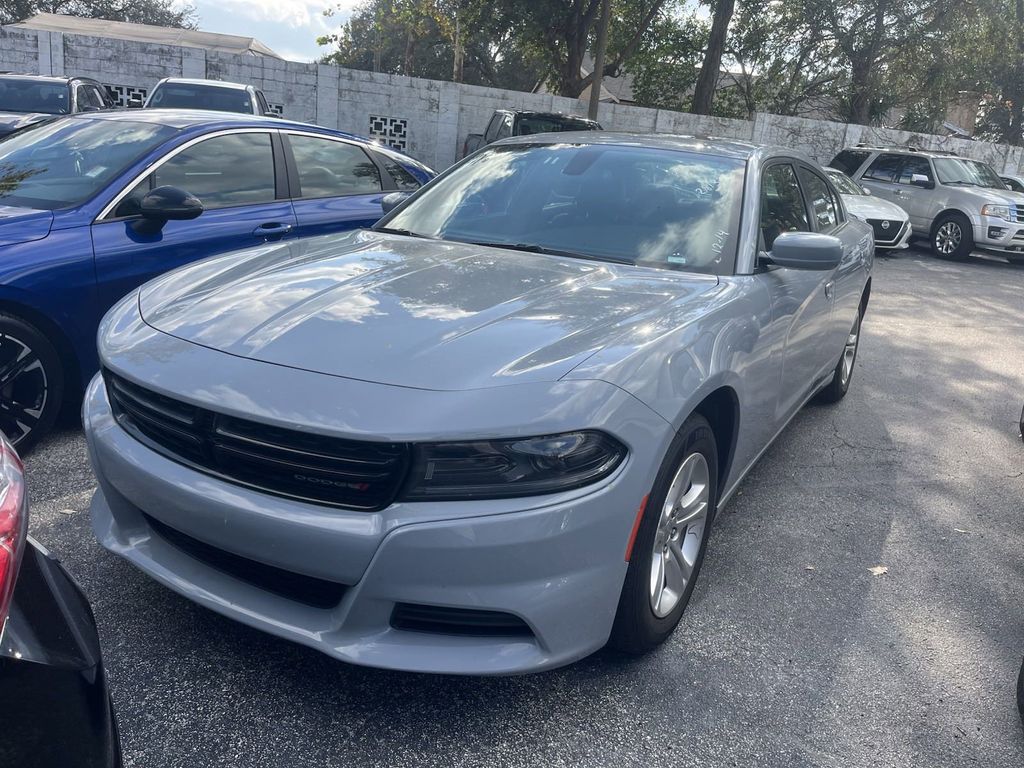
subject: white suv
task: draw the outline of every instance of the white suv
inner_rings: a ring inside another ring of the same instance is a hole
[[[914,237],[927,237],[936,255],[953,259],[965,259],[974,248],[998,253],[1013,261],[1024,261],[1024,195],[1010,190],[997,173],[986,163],[944,152],[917,150],[904,147],[872,147],[859,146],[842,150],[829,165],[844,172],[878,196],[896,203],[909,214]]]

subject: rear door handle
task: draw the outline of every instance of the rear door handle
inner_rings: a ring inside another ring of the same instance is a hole
[[[832,299],[834,292],[835,282],[831,280],[824,284],[824,291],[827,298]]]
[[[282,237],[292,230],[293,226],[289,223],[275,222],[270,222],[259,225],[254,229],[252,235],[269,239]]]

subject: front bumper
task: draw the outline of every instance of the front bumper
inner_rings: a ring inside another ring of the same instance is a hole
[[[87,391],[84,413],[90,455],[99,483],[91,508],[94,531],[101,544],[178,593],[243,623],[315,648],[337,658],[357,664],[412,671],[466,674],[509,674],[536,671],[572,662],[602,647],[609,636],[626,568],[624,551],[639,504],[651,486],[659,461],[671,439],[671,427],[643,405],[614,387],[597,382],[624,425],[618,436],[630,446],[630,455],[610,478],[584,489],[541,497],[473,502],[396,503],[378,513],[350,512],[269,495],[204,474],[155,452],[130,436],[114,420],[99,376]],[[527,635],[508,637],[411,631],[392,627],[392,612],[400,604],[502,612],[522,620],[530,628]],[[334,604],[313,604],[272,590],[237,571],[218,567],[160,531],[165,527],[203,545],[271,568],[340,585],[341,598]],[[231,359],[224,365],[260,366],[265,364]]]
[[[979,216],[974,223],[974,235],[975,245],[980,249],[999,253],[1024,254],[1024,222],[1013,222],[1000,218],[989,216]]]
[[[869,218],[867,222],[873,229],[875,249],[897,250],[906,248],[912,233],[912,229],[909,220],[877,219]]]

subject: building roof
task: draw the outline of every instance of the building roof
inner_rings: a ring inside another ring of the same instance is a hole
[[[245,54],[282,59],[280,55],[255,38],[193,30],[105,20],[39,12],[33,17],[9,26],[35,30],[120,39],[159,44],[192,47],[231,54]]]

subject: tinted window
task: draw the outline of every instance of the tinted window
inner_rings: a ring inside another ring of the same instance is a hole
[[[848,175],[852,176],[859,168],[869,156],[871,152],[859,150],[843,150],[831,161],[830,166],[839,170]]]
[[[484,138],[487,143],[494,141],[495,137],[504,117],[503,113],[495,113],[492,117],[486,129]]]
[[[871,164],[862,176],[863,179],[890,183],[894,182],[904,161],[904,156],[893,154],[881,154]]]
[[[77,108],[81,111],[88,109],[101,109],[105,107],[104,101],[97,87],[87,84],[77,85]]]
[[[639,264],[679,270],[731,274],[734,270],[745,163],[735,159],[694,153],[629,146],[595,145],[510,145],[486,149],[422,192],[385,225],[443,239],[538,247],[572,252],[584,258],[613,258]]]
[[[153,175],[153,187],[172,185],[183,189],[199,198],[207,209],[269,202],[275,199],[274,163],[270,136],[266,133],[244,133],[207,139],[179,153],[158,168]]]
[[[1024,185],[1012,178],[1002,177],[1002,180],[1011,190],[1019,192],[1024,192]]]
[[[414,191],[420,188],[420,184],[418,180],[396,160],[388,156],[378,155],[378,157],[391,177],[395,184],[397,189],[401,191]]]
[[[0,205],[32,207],[51,210],[84,202],[98,192],[143,155],[174,135],[176,129],[154,124],[113,120],[64,118],[21,131],[0,140]]]
[[[495,135],[495,140],[500,140],[511,136],[512,130],[512,115],[505,115]]]
[[[382,188],[378,169],[363,150],[356,146],[341,142],[304,136],[290,135],[289,139],[295,158],[301,189],[300,197],[307,198],[329,197],[379,192]]]
[[[838,208],[834,197],[826,182],[816,174],[802,169],[800,175],[805,185],[805,193],[816,223],[817,231],[828,231],[834,228],[839,222]]]
[[[770,251],[776,237],[784,232],[795,231],[809,231],[810,227],[804,202],[794,169],[789,165],[773,165],[764,172],[762,184],[760,227],[765,249]]]
[[[29,113],[66,114],[70,111],[70,98],[69,87],[63,83],[19,79],[13,78],[9,79],[0,77],[0,111]]]
[[[152,108],[181,108],[226,111],[251,114],[253,110],[251,98],[245,89],[201,84],[166,83],[156,88],[151,95],[148,106]]]
[[[906,157],[898,176],[898,183],[909,185],[914,175],[925,175],[930,182],[932,178],[931,169],[927,159],[923,157]]]
[[[589,121],[569,116],[522,115],[519,119],[518,135],[528,135],[547,132],[556,132],[598,130],[597,126]]]

